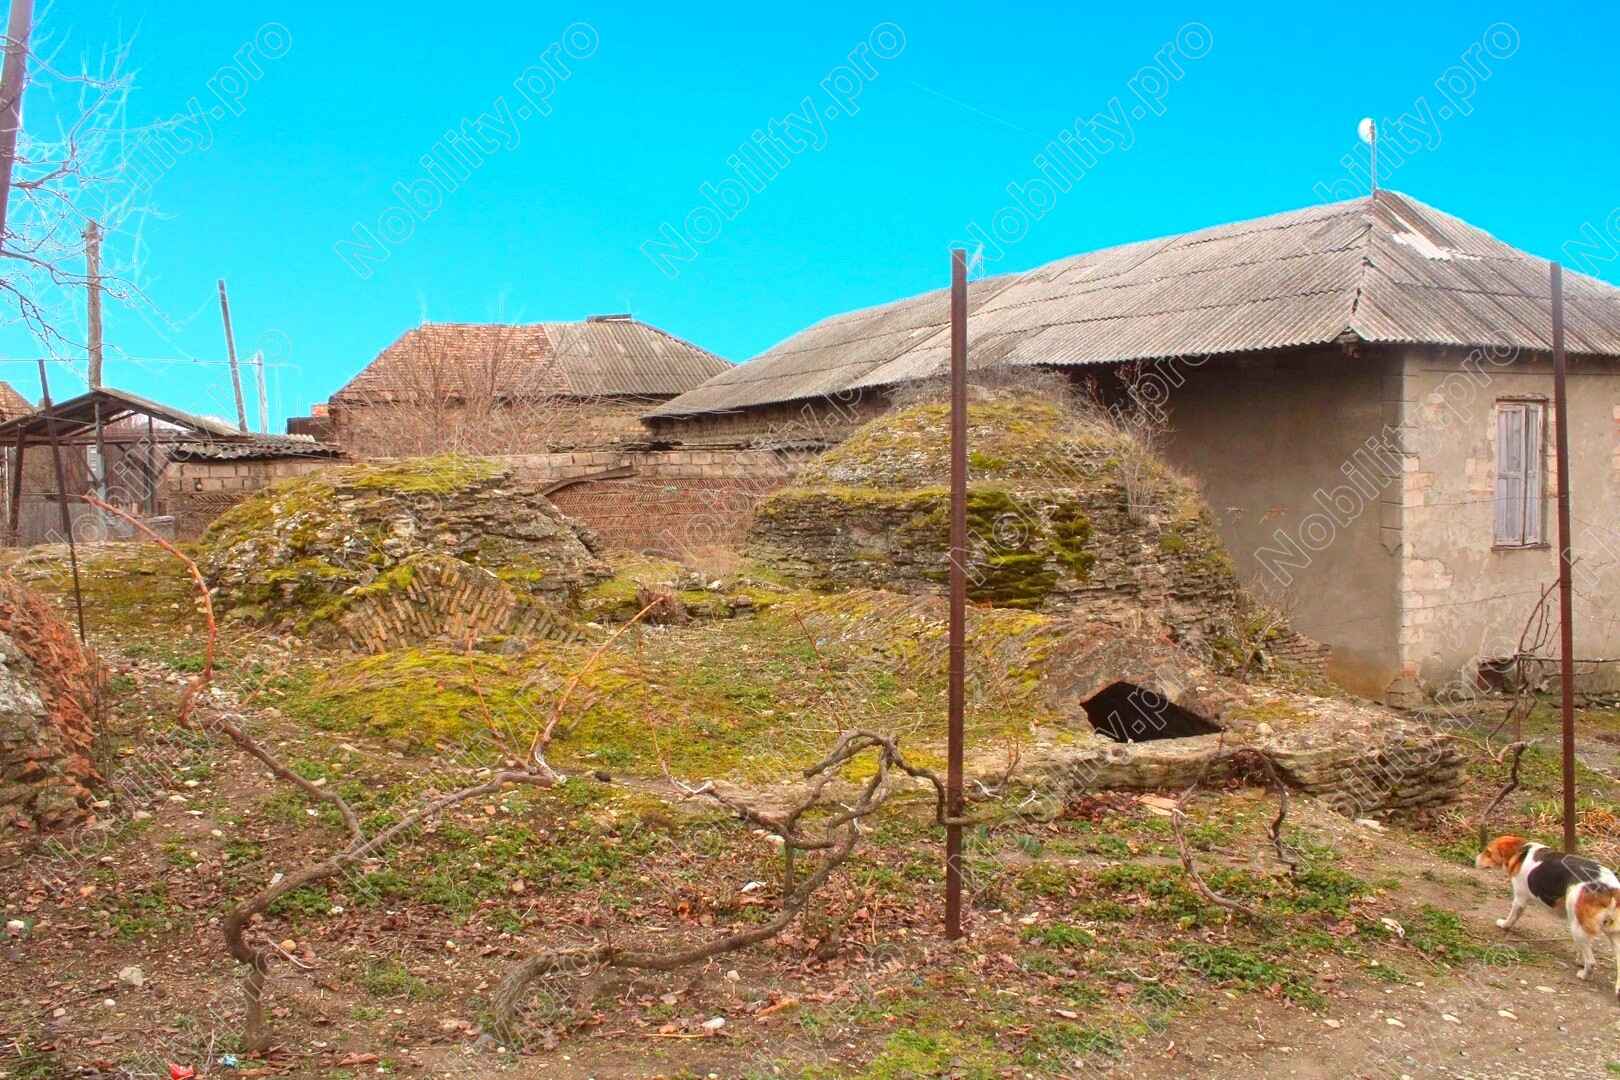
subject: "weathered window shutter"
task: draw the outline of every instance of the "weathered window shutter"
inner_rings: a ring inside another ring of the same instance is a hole
[[[1498,546],[1538,545],[1545,542],[1545,406],[1538,402],[1509,402],[1497,404],[1497,456],[1494,536]]]
[[[1495,542],[1499,545],[1524,544],[1526,477],[1524,450],[1525,411],[1523,405],[1500,405],[1497,414],[1497,453],[1495,519]]]
[[[1545,468],[1543,427],[1544,407],[1538,404],[1530,404],[1525,409],[1525,435],[1523,460],[1525,464],[1525,513],[1524,544],[1539,544],[1545,541],[1544,518],[1545,514],[1544,487]]]

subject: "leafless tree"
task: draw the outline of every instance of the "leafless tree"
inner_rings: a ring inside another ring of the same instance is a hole
[[[127,167],[127,149],[165,124],[133,129],[127,122],[127,107],[134,80],[129,66],[131,43],[127,41],[72,57],[67,39],[53,32],[47,9],[30,39],[6,40],[7,49],[20,52],[23,112],[10,171],[9,196],[0,248],[0,320],[29,330],[45,355],[80,357],[83,353],[82,315],[85,284],[84,233],[91,222],[127,242],[114,250],[101,277],[103,289],[113,299],[128,299],[136,291],[130,269],[142,219],[149,210],[145,186],[136,182]]]

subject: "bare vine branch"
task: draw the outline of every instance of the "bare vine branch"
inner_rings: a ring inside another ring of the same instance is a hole
[[[519,1010],[527,988],[540,978],[562,974],[578,974],[600,967],[669,972],[756,945],[779,935],[802,913],[815,895],[855,852],[863,821],[884,806],[893,793],[892,781],[898,773],[929,781],[939,794],[935,822],[944,823],[943,785],[931,771],[909,764],[892,737],[865,731],[843,733],[824,759],[803,771],[812,786],[783,814],[771,814],[719,791],[711,781],[694,787],[668,778],[687,797],[708,798],[738,815],[740,819],[778,837],[788,852],[821,853],[817,866],[801,883],[786,885],[780,911],[766,924],[725,934],[695,945],[663,951],[622,947],[611,942],[544,949],[509,970],[493,994],[492,1007],[496,1029],[506,1040],[515,1041]],[[827,810],[838,804],[829,801],[825,793],[844,765],[869,750],[878,753],[875,773],[862,784],[854,800],[831,813],[816,818],[816,831],[808,834],[800,823],[813,811]]]
[[[1489,842],[1489,822],[1492,816],[1509,796],[1520,787],[1520,768],[1523,755],[1533,742],[1521,741],[1506,747],[1501,756],[1496,758],[1499,763],[1511,753],[1512,757],[1509,779],[1505,785],[1482,811],[1478,821],[1478,839],[1481,849]]]

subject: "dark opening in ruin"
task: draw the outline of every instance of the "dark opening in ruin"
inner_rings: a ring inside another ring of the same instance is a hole
[[[1219,733],[1222,729],[1218,724],[1170,701],[1162,695],[1132,683],[1121,681],[1112,684],[1084,703],[1087,715],[1096,731],[1118,742],[1126,743],[1191,737]]]

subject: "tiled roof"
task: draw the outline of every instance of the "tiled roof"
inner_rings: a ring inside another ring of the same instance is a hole
[[[1463,221],[1396,192],[1380,191],[1377,196],[1305,209],[1067,258],[1024,273],[987,278],[970,286],[969,364],[1072,366],[1328,344],[1348,334],[1369,342],[1550,349],[1548,264]],[[949,363],[948,292],[943,290],[827,319],[648,413],[653,417],[701,414],[854,392],[936,375]],[[1576,354],[1620,355],[1620,289],[1584,275],[1565,272],[1568,347]]]
[[[666,397],[681,393],[730,368],[726,361],[682,339],[629,317],[602,317],[574,323],[498,324],[429,323],[408,330],[332,398],[335,404],[358,404],[419,399],[440,400],[468,396],[516,398],[558,394],[577,397],[618,396]]]
[[[35,406],[31,403],[8,382],[0,381],[0,423],[25,415],[31,414],[36,410]]]

